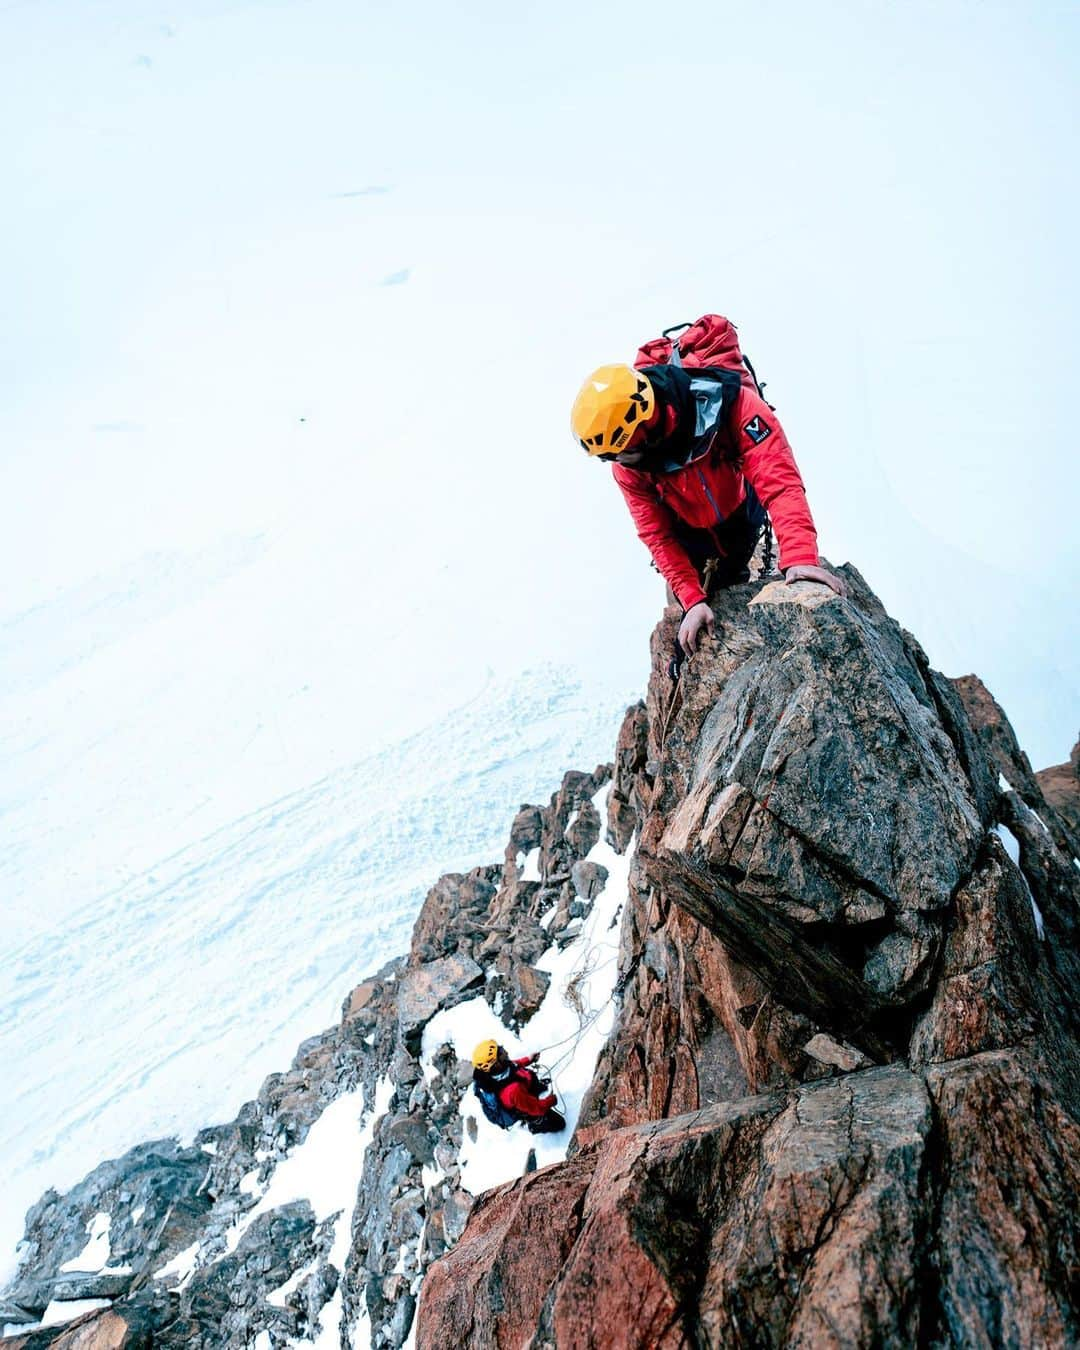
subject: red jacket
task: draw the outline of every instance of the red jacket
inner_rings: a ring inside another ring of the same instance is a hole
[[[776,416],[757,392],[743,364],[734,327],[720,316],[706,315],[678,339],[681,360],[688,372],[708,365],[738,368],[743,383],[726,422],[727,435],[718,435],[714,448],[701,458],[669,474],[654,474],[613,463],[611,469],[628,505],[638,533],[684,610],[706,599],[697,570],[678,539],[675,524],[676,517],[696,528],[711,528],[728,518],[744,501],[748,482],[771,518],[779,546],[779,567],[819,564],[815,527],[806,498],[803,483],[789,444]],[[668,362],[673,344],[663,338],[642,347],[635,365],[662,364]]]
[[[536,1075],[526,1067],[530,1062],[530,1056],[510,1061],[518,1071],[511,1079],[509,1083],[499,1089],[498,1095],[501,1103],[506,1107],[524,1116],[537,1118],[542,1117],[556,1105],[557,1098],[553,1095],[537,1096],[538,1082]]]

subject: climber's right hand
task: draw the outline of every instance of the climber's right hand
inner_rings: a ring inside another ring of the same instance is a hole
[[[702,601],[688,609],[683,618],[678,634],[678,642],[687,656],[692,656],[698,649],[705,629],[711,636],[715,631],[715,618],[709,603]]]

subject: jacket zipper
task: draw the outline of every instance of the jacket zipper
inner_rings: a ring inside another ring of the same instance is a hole
[[[723,518],[717,506],[701,470],[697,469],[697,474],[706,497],[716,516],[717,524],[723,523]],[[720,541],[716,526],[710,527],[710,533],[720,556],[726,557],[727,553]]]

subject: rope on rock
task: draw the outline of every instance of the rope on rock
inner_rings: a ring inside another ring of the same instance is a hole
[[[774,536],[770,517],[766,515],[764,527],[764,542],[760,578],[765,578],[771,575],[774,569]]]

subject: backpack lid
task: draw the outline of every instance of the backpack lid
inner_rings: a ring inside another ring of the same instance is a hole
[[[636,368],[652,365],[679,364],[688,370],[715,367],[738,371],[742,383],[753,389],[756,385],[742,354],[735,325],[723,315],[706,314],[690,325],[677,325],[664,331],[663,335],[644,344],[639,350],[634,363]]]

